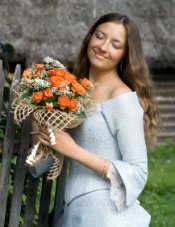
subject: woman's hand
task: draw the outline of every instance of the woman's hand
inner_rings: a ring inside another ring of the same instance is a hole
[[[50,147],[55,150],[67,157],[74,159],[74,155],[77,147],[78,146],[69,134],[62,130],[60,132],[54,133],[55,137],[56,143],[55,145],[51,145],[49,137],[49,135],[48,131],[41,127],[40,128],[38,138],[41,143],[45,145]]]
[[[52,148],[65,156],[77,161],[88,168],[93,170],[101,175],[102,174],[106,174],[109,167],[109,163],[111,162],[99,156],[98,155],[83,148],[77,144],[76,143],[69,134],[63,131],[61,131],[57,133],[55,133],[56,140],[56,144],[55,145],[51,145],[49,138],[49,134],[46,129],[40,128],[39,134],[38,138],[41,143]],[[104,165],[106,165],[105,172],[104,171]]]

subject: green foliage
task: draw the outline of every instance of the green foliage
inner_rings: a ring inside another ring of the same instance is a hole
[[[164,144],[160,146],[156,146],[149,154],[149,175],[147,184],[145,189],[140,198],[141,203],[152,216],[151,227],[171,227],[175,226],[175,179],[175,143],[169,140],[167,140]]]
[[[6,69],[8,73],[10,71],[8,62],[7,58],[10,57],[14,57],[15,55],[15,50],[13,46],[9,43],[6,43],[4,44],[0,42],[0,59],[2,59],[4,66]]]

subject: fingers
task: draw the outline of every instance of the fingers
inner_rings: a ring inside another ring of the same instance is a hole
[[[48,131],[46,130],[47,129],[41,126],[39,128],[40,131],[46,134],[48,134]]]
[[[47,146],[51,146],[50,142],[49,142],[46,140],[40,135],[39,134],[38,138],[41,143]]]
[[[48,146],[50,145],[50,141],[48,132],[47,131],[44,127],[40,126],[39,129],[39,133],[38,138],[41,143]]]
[[[44,140],[48,142],[50,142],[49,135],[43,132],[44,131],[39,131],[39,137],[40,137]]]
[[[39,133],[38,138],[40,141],[42,143],[49,146],[57,144],[56,143],[56,142],[60,136],[62,137],[66,135],[64,134],[68,134],[63,130],[55,131],[54,133],[52,130],[52,133],[49,133],[48,130],[41,126],[39,128]],[[54,134],[54,139],[53,137]]]

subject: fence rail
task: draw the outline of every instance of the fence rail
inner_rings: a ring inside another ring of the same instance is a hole
[[[65,159],[61,176],[54,182],[47,181],[45,173],[41,178],[35,179],[29,174],[25,166],[25,161],[27,152],[30,146],[30,140],[31,120],[29,118],[22,123],[20,130],[20,136],[17,147],[18,151],[14,153],[15,136],[16,126],[13,120],[13,113],[11,108],[11,104],[13,99],[13,93],[11,89],[9,100],[9,105],[7,114],[7,118],[4,141],[0,141],[2,147],[0,166],[0,227],[19,227],[17,226],[31,227],[35,226],[42,227],[56,227],[58,219],[62,212],[63,204],[63,198],[67,165],[67,159]],[[1,119],[4,85],[5,87],[5,77],[2,66],[2,62],[0,59],[0,119]],[[12,164],[14,158],[16,160],[14,181],[13,185],[11,198],[9,200],[9,184],[12,172]],[[15,71],[11,87],[16,79],[20,78],[21,70],[20,65],[17,65]],[[50,213],[51,197],[54,202],[53,208]],[[22,216],[23,221],[20,220]],[[26,199],[23,199],[24,195]]]

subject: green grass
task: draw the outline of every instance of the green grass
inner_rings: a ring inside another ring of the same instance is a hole
[[[149,175],[147,184],[145,190],[139,198],[143,207],[151,214],[152,218],[150,227],[175,227],[175,144],[171,141],[166,141],[166,143],[160,146],[156,146],[148,155],[149,159]]]

